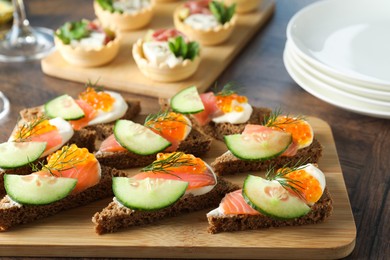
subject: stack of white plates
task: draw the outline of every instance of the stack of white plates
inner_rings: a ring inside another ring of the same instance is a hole
[[[327,0],[314,3],[299,11],[290,21],[287,28],[287,41],[283,57],[286,69],[293,79],[304,89],[313,95],[333,105],[362,114],[383,118],[390,118],[390,0]]]

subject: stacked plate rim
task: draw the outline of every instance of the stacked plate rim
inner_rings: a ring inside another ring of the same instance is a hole
[[[390,35],[383,29],[390,28],[390,0],[327,0],[314,3],[304,8],[293,16],[287,27],[287,41],[283,56],[285,67],[292,78],[304,89],[313,95],[333,105],[358,113],[381,118],[390,118],[390,47]]]

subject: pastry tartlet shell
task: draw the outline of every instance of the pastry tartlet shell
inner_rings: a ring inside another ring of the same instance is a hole
[[[174,24],[177,30],[178,30],[185,34],[189,38],[198,42],[203,45],[209,46],[222,44],[224,42],[229,38],[232,33],[236,23],[237,16],[235,14],[230,21],[222,25],[220,25],[211,29],[205,30],[201,30],[195,29],[189,25],[185,24],[181,19],[179,15],[182,8],[184,8],[184,3],[176,8],[173,15],[174,17]]]
[[[57,49],[66,62],[73,65],[81,67],[95,67],[103,65],[108,63],[114,59],[118,53],[120,46],[120,40],[121,36],[115,31],[115,38],[102,47],[96,48],[86,48],[78,46],[73,48],[70,44],[64,44],[61,39],[56,36],[54,37],[55,45]]]
[[[149,24],[153,17],[154,13],[155,4],[156,0],[152,0],[149,6],[140,10],[139,12],[133,14],[113,12],[113,13],[103,9],[95,0],[93,5],[95,13],[102,25],[105,27],[115,28],[121,31],[137,30],[144,27]]]
[[[145,58],[142,47],[145,40],[139,39],[133,46],[132,51],[133,57],[140,71],[147,77],[155,81],[164,82],[175,82],[183,80],[193,75],[196,71],[198,67],[201,60],[200,56],[196,56],[193,61],[187,59],[173,67],[169,67],[167,64],[163,64],[157,65],[151,63]]]
[[[248,13],[256,10],[258,7],[262,2],[262,0],[222,0],[222,2],[229,6],[235,3],[236,3],[236,13],[242,14],[244,13]]]

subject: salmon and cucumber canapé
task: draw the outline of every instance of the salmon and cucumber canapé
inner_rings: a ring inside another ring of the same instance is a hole
[[[72,138],[74,132],[70,124],[62,118],[58,118],[49,119],[43,116],[44,117],[38,117],[28,122],[23,120],[20,121],[15,128],[8,141],[4,143],[0,144],[0,168],[7,169],[18,168],[33,162],[40,158],[44,157],[60,148]]]
[[[306,214],[311,210],[310,206],[317,202],[321,197],[324,191],[326,184],[325,177],[322,171],[312,164],[307,164],[302,166],[289,168],[287,167],[279,169],[275,172],[273,169],[267,172],[265,178],[249,175],[245,180],[242,190],[238,190],[228,194],[223,198],[218,208],[208,213],[208,216],[250,215],[257,215],[262,214],[272,218],[284,220],[300,217]]]
[[[280,156],[286,156],[291,157],[296,155],[298,150],[309,146],[313,141],[314,136],[312,127],[306,120],[299,116],[295,117],[282,115],[278,112],[274,112],[268,117],[263,125],[257,125],[249,124],[245,126],[244,131],[240,134],[226,135],[224,139],[229,150],[233,155],[242,160],[246,160],[259,161],[271,159]]]
[[[99,183],[101,176],[101,170],[100,165],[93,154],[89,153],[86,148],[79,148],[73,144],[69,146],[65,146],[60,150],[48,156],[47,163],[38,170],[28,175],[24,175],[4,174],[4,183],[7,194],[12,200],[20,204],[35,205],[42,205],[51,203],[59,200],[71,194],[77,194]]]
[[[233,84],[226,84],[220,92],[216,93],[210,92],[199,94],[195,86],[190,87],[183,90],[171,98],[170,103],[172,110],[181,113],[191,114],[197,123],[202,127],[212,121],[216,123],[223,123],[225,122],[233,124],[239,124],[247,122],[252,114],[253,108],[248,102],[247,97],[238,94],[233,88]]]
[[[84,127],[103,123],[113,122],[122,117],[126,113],[128,106],[126,102],[120,94],[115,92],[100,90],[90,84],[81,94],[80,92],[78,99],[74,99],[70,96],[66,94],[53,99],[44,105],[44,111],[47,116],[51,118],[56,117],[60,117],[69,121],[75,130],[79,130]]]
[[[113,191],[115,195],[115,200],[122,205],[134,210],[156,210],[170,206],[186,194],[191,194],[195,196],[205,194],[211,191],[217,183],[216,177],[210,166],[200,159],[192,155],[178,152],[172,153],[158,153],[156,161],[142,169],[141,172],[130,178],[126,177],[113,177]]]
[[[186,116],[174,112],[164,111],[156,114],[150,114],[146,119],[144,125],[139,124],[126,120],[118,120],[115,125],[113,134],[103,141],[99,149],[100,152],[115,152],[128,150],[136,154],[143,155],[148,155],[163,151],[170,152],[176,151],[181,141],[182,141],[188,136],[191,131],[191,122]]]

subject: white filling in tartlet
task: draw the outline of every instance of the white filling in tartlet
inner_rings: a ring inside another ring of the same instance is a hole
[[[73,47],[92,48],[99,48],[104,46],[105,44],[106,34],[102,32],[99,32],[95,31],[90,33],[89,37],[83,38],[79,40],[71,40],[70,45]]]
[[[133,14],[138,12],[143,9],[150,6],[151,5],[151,1],[149,0],[117,0],[113,2],[113,5],[114,9],[119,10],[125,13]]]
[[[183,62],[183,58],[181,57],[177,57],[173,54],[169,48],[168,42],[163,42],[153,41],[151,42],[145,42],[142,46],[145,57],[149,62],[155,65],[166,64],[171,68],[174,67]]]
[[[199,30],[208,30],[216,27],[220,25],[220,24],[217,20],[214,15],[210,14],[193,14],[185,18],[183,22],[188,25],[189,25],[193,28]]]

